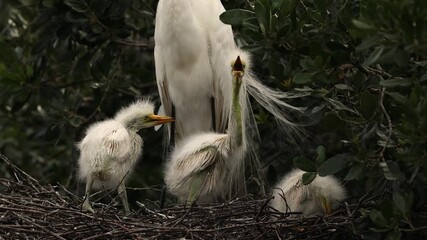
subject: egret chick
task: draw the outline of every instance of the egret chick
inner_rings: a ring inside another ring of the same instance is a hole
[[[103,121],[95,123],[88,128],[83,139],[77,146],[80,151],[80,157],[78,161],[80,179],[86,181],[85,199],[82,206],[84,210],[94,212],[89,200],[90,192],[92,188],[96,189],[105,188],[110,189],[116,187],[126,213],[130,212],[126,194],[125,180],[142,154],[143,139],[136,133],[141,129],[173,121],[172,117],[154,115],[154,104],[149,100],[139,100],[120,110],[113,119]]]
[[[236,60],[232,63],[232,88],[231,109],[228,120],[228,130],[226,134],[216,133],[201,133],[193,135],[183,140],[172,152],[170,161],[166,164],[165,178],[165,182],[170,192],[176,196],[182,201],[186,200],[191,203],[197,200],[201,202],[209,202],[225,196],[233,182],[234,175],[240,175],[236,172],[242,169],[240,165],[242,161],[245,147],[244,140],[244,122],[242,117],[244,108],[242,106],[246,100],[246,95],[240,93],[245,91],[242,79],[244,73],[245,65],[238,56]]]
[[[326,177],[316,176],[315,179],[309,184],[305,186],[302,182],[302,177],[305,172],[299,169],[295,169],[283,177],[273,190],[274,199],[270,202],[272,207],[282,212],[301,212],[304,217],[310,216],[323,213],[329,214],[332,213],[332,209],[346,197],[345,190],[340,182],[332,176],[324,176]]]

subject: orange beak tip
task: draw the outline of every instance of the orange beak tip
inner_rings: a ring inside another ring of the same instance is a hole
[[[175,119],[171,117],[167,116],[151,115],[150,118],[151,121],[156,122],[156,124],[162,124],[175,121]]]

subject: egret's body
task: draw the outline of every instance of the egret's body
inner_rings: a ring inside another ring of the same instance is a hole
[[[86,181],[86,193],[85,200],[83,204],[83,209],[93,212],[92,208],[89,201],[89,195],[92,188],[98,189],[103,188],[109,189],[117,187],[118,192],[124,206],[125,212],[129,212],[125,185],[125,181],[127,177],[132,171],[136,163],[142,154],[143,140],[136,132],[143,128],[150,127],[172,121],[172,118],[153,115],[154,105],[148,100],[136,102],[118,112],[114,119],[107,120],[96,123],[89,127],[84,138],[78,145],[80,152],[80,157],[78,161],[80,179]]]
[[[176,119],[176,128],[173,135],[177,145],[187,137],[194,134],[212,131],[219,133],[226,133],[229,115],[231,111],[232,85],[230,78],[230,53],[241,52],[235,43],[231,27],[220,22],[219,15],[225,10],[220,0],[159,0],[156,16],[155,41],[155,52],[156,77],[163,108],[167,116],[173,114]],[[245,189],[245,169],[252,165],[251,174],[261,186],[260,193],[264,193],[263,178],[261,171],[261,165],[255,153],[256,143],[260,139],[249,99],[249,95],[253,96],[256,101],[272,114],[278,120],[280,129],[284,131],[291,140],[299,139],[301,135],[301,126],[304,122],[294,123],[289,119],[297,119],[302,116],[303,109],[292,106],[283,101],[290,96],[285,93],[273,90],[265,86],[255,78],[251,71],[250,54],[242,53],[247,65],[244,73],[245,90],[241,92],[242,121],[246,124],[241,131],[245,132],[242,140],[245,147],[238,159],[247,158],[238,173],[231,173],[239,183],[233,183],[237,189]]]
[[[155,51],[156,77],[164,109],[167,114],[171,114],[174,105],[176,113],[176,135],[178,140],[195,133],[215,130],[223,133],[226,127],[229,110],[229,101],[231,84],[229,80],[229,68],[224,69],[223,64],[227,61],[228,53],[236,48],[230,26],[224,25],[219,19],[219,15],[225,10],[219,0],[208,1],[198,0],[160,0],[157,8],[155,38]],[[216,105],[212,113],[211,98]]]
[[[189,200],[191,203],[197,199],[201,202],[208,202],[226,197],[234,181],[234,174],[238,174],[245,146],[243,141],[244,137],[243,129],[245,124],[242,120],[243,113],[242,105],[246,100],[240,93],[244,91],[244,84],[241,79],[244,73],[244,66],[238,57],[233,66],[232,91],[231,111],[229,117],[228,130],[226,134],[216,133],[201,133],[190,136],[177,145],[171,155],[171,159],[167,164],[165,174],[165,181],[170,192],[175,195],[182,201]]]
[[[317,176],[309,185],[303,185],[302,181],[302,177],[305,172],[300,170],[294,170],[287,174],[286,174],[273,190],[274,199],[272,199],[271,206],[277,210],[284,212],[301,212],[304,217],[306,217],[318,214],[326,213],[330,214],[333,208],[345,198],[345,190],[339,181],[332,176],[324,176],[326,177]]]

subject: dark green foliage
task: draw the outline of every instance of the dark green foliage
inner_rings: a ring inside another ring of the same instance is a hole
[[[309,105],[309,112],[318,123],[311,127],[313,138],[303,148],[305,157],[297,157],[293,159],[294,166],[308,172],[303,178],[305,184],[311,182],[317,174],[321,176],[333,174],[343,179],[352,199],[362,200],[368,198],[373,207],[361,209],[369,227],[360,227],[359,233],[369,239],[395,239],[426,238],[426,170],[425,166],[427,143],[426,109],[427,23],[427,4],[423,1],[375,1],[371,0],[357,1],[329,1],[257,0],[253,9],[247,8],[248,12],[233,10],[225,13],[220,17],[224,22],[233,24],[244,47],[256,55],[258,72],[262,72],[266,83],[286,91],[308,92],[312,98],[306,98],[304,104]]]
[[[255,72],[265,84],[281,90],[309,94],[306,98],[295,100],[292,104],[308,106],[307,111],[316,123],[307,128],[309,135],[301,144],[298,151],[286,141],[277,141],[279,137],[274,125],[269,123],[272,118],[256,106],[255,111],[261,134],[260,154],[271,184],[294,166],[308,172],[304,177],[304,183],[308,184],[316,177],[332,174],[343,180],[349,193],[349,202],[365,202],[359,210],[364,218],[364,224],[355,227],[355,233],[367,239],[426,239],[427,213],[426,202],[427,170],[425,166],[427,141],[427,0],[357,0],[274,0],[222,1],[228,10],[219,17],[223,22],[233,25],[239,45],[254,55]],[[59,182],[72,186],[75,182],[69,177],[77,156],[73,146],[89,123],[112,116],[117,109],[136,98],[151,94],[157,100],[152,50],[156,1],[69,0],[65,1],[47,0],[41,1],[7,0],[0,3],[0,151],[35,177],[46,182]],[[133,181],[135,186],[161,184],[161,134],[147,129],[143,133],[146,140],[143,162],[138,165]],[[152,196],[156,200],[156,193],[149,192]]]
[[[35,177],[43,182],[60,183],[75,188],[76,179],[72,176],[78,154],[75,149],[75,143],[82,138],[83,133],[89,124],[112,116],[121,107],[142,96],[157,96],[152,52],[154,45],[153,41],[155,8],[158,1],[119,1],[95,0],[91,1],[75,0],[65,1],[46,0],[42,1],[1,1],[0,27],[2,34],[0,38],[0,99],[1,103],[0,116],[0,151],[12,159]],[[142,131],[146,138],[145,148],[153,150],[145,152],[143,161],[135,171],[141,173],[135,181],[139,187],[161,183],[161,175],[143,174],[150,172],[161,172],[161,131],[157,133],[150,129]]]

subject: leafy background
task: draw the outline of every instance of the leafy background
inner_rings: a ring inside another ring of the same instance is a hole
[[[303,92],[309,96],[292,103],[308,106],[308,112],[316,123],[306,129],[308,134],[297,150],[286,141],[279,141],[271,117],[258,106],[254,107],[262,138],[260,154],[269,183],[273,184],[286,172],[295,166],[308,172],[303,181],[308,182],[318,175],[334,175],[342,179],[349,193],[349,203],[368,202],[359,209],[364,224],[354,227],[354,233],[367,239],[426,239],[427,214],[426,201],[427,171],[425,167],[427,142],[427,2],[423,0],[276,0],[222,1],[228,11],[221,16],[222,21],[233,26],[238,44],[254,55],[255,72],[265,84],[282,91]],[[89,124],[113,116],[117,109],[137,98],[149,95],[158,100],[154,71],[153,54],[154,19],[157,1],[151,0],[130,1],[92,0],[2,0],[0,6],[0,152],[43,183],[62,184],[75,191],[82,191],[74,175],[78,154],[74,147]],[[142,131],[145,141],[143,161],[139,163],[128,186],[148,189],[131,192],[131,198],[157,200],[162,179],[162,133],[148,129]],[[4,166],[0,166],[0,173],[7,177],[11,175]]]

